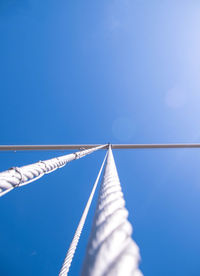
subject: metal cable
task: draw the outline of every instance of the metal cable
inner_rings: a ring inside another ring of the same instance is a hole
[[[33,151],[38,150],[73,150],[77,149],[79,150],[83,148],[85,149],[89,149],[95,147],[100,146],[100,144],[71,144],[73,145],[67,144],[63,144],[65,145],[0,145],[0,151],[25,151],[29,150]],[[112,144],[112,149],[163,149],[168,148],[166,149],[173,148],[200,148],[200,143],[172,143],[170,144]]]
[[[132,225],[127,221],[128,212],[125,207],[125,203],[114,159],[111,148],[110,146],[106,164],[104,175],[102,182],[97,206],[94,219],[91,233],[82,270],[82,276],[143,276],[138,267],[140,259],[139,249],[135,242],[131,239],[132,231]]]
[[[107,145],[103,145],[101,146],[100,146],[85,150],[66,155],[59,157],[43,161],[39,161],[39,162],[21,167],[14,167],[6,171],[0,173],[0,196],[2,196],[10,191],[15,188],[21,186],[26,185],[40,178],[45,174],[47,174],[54,171],[55,170],[64,166],[69,162],[73,160],[81,158],[88,154],[89,154],[99,149],[107,147],[105,146]]]
[[[104,159],[102,164],[95,182],[91,193],[85,208],[81,218],[78,226],[75,233],[72,241],[65,258],[64,262],[60,271],[59,276],[67,276],[76,248],[79,241],[80,236],[87,217],[88,212],[94,195],[99,179],[107,156],[107,152],[106,155]]]

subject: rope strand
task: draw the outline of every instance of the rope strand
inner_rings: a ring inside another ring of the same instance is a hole
[[[95,182],[87,203],[81,218],[73,239],[67,253],[62,267],[60,271],[59,276],[67,276],[69,269],[71,265],[72,260],[75,253],[76,248],[79,241],[80,236],[87,217],[88,212],[94,195],[99,179],[107,156],[107,152],[106,155],[104,159],[102,164]]]
[[[104,175],[102,182],[97,206],[90,237],[86,252],[86,255],[81,276],[143,276],[138,267],[140,258],[139,249],[135,242],[131,239],[132,231],[132,227],[127,218],[129,213],[125,207],[125,203],[114,159],[111,148],[109,146],[109,150]]]

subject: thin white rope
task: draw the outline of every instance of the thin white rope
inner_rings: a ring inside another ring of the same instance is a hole
[[[138,267],[140,258],[139,249],[135,242],[131,239],[132,231],[132,227],[127,218],[129,213],[125,207],[125,203],[114,159],[111,148],[109,148],[106,165],[101,185],[99,197],[94,219],[91,233],[82,270],[82,276],[143,276]]]
[[[78,226],[75,233],[72,241],[69,248],[65,258],[64,262],[60,271],[59,276],[67,276],[69,269],[71,265],[72,260],[75,253],[76,248],[78,244],[81,233],[86,220],[89,209],[95,192],[99,179],[101,175],[102,170],[104,166],[105,161],[107,156],[107,152],[106,155],[104,159],[102,164],[95,182],[91,193],[88,200],[85,208],[81,218]]]
[[[6,171],[0,173],[0,196],[2,196],[10,191],[15,188],[21,186],[26,185],[40,178],[45,174],[51,173],[55,170],[64,166],[69,162],[73,160],[81,158],[97,150],[105,147],[107,145],[104,145],[100,146],[85,150],[66,155],[39,162],[21,167],[14,167]]]

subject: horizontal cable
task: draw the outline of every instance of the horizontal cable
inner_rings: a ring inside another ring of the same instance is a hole
[[[0,151],[23,151],[30,150],[28,151],[37,150],[71,150],[80,149],[78,150],[85,149],[90,149],[96,147],[102,146],[101,150],[102,149],[107,149],[109,145],[95,144],[70,144],[68,145],[0,145]],[[174,148],[200,148],[200,144],[198,143],[179,143],[175,144],[112,144],[112,149],[155,149]]]
[[[0,151],[16,151],[21,150],[19,151],[32,150],[30,151],[35,150],[73,150],[77,149],[79,150],[86,149],[90,149],[95,147],[104,146],[101,148],[107,148],[107,145],[99,144],[94,144],[86,145],[82,144],[78,144],[76,145],[0,145]]]
[[[70,154],[50,159],[21,167],[14,167],[6,171],[0,173],[0,196],[1,196],[7,193],[13,189],[20,186],[26,185],[40,178],[45,174],[47,174],[54,171],[55,170],[64,166],[70,161],[78,159],[87,155],[106,146],[107,145],[100,145],[102,146],[91,148],[93,149],[88,149]]]
[[[191,143],[185,144],[181,143],[179,144],[112,144],[112,149],[157,149],[174,148],[200,148],[200,144],[196,143],[197,144]]]

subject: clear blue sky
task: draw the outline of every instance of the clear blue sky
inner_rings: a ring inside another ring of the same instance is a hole
[[[200,142],[200,1],[166,0],[162,1],[132,0],[71,1],[63,0],[0,0],[0,144],[34,144],[89,143],[145,143]],[[134,150],[114,151],[117,166],[129,212],[129,218],[134,227],[134,237],[140,248],[142,257],[141,268],[145,276],[200,276],[199,252],[200,248],[200,224],[199,220],[200,200],[200,150],[195,149],[178,150]],[[91,189],[94,182],[105,152],[101,151],[85,158],[71,163],[64,168],[46,176],[36,182],[11,192],[0,199],[0,276],[52,276],[57,275]],[[19,166],[64,154],[64,152],[26,152],[8,153],[0,153],[0,171],[13,166]],[[94,210],[95,202],[90,212],[71,270],[71,275],[77,276],[80,270]]]

